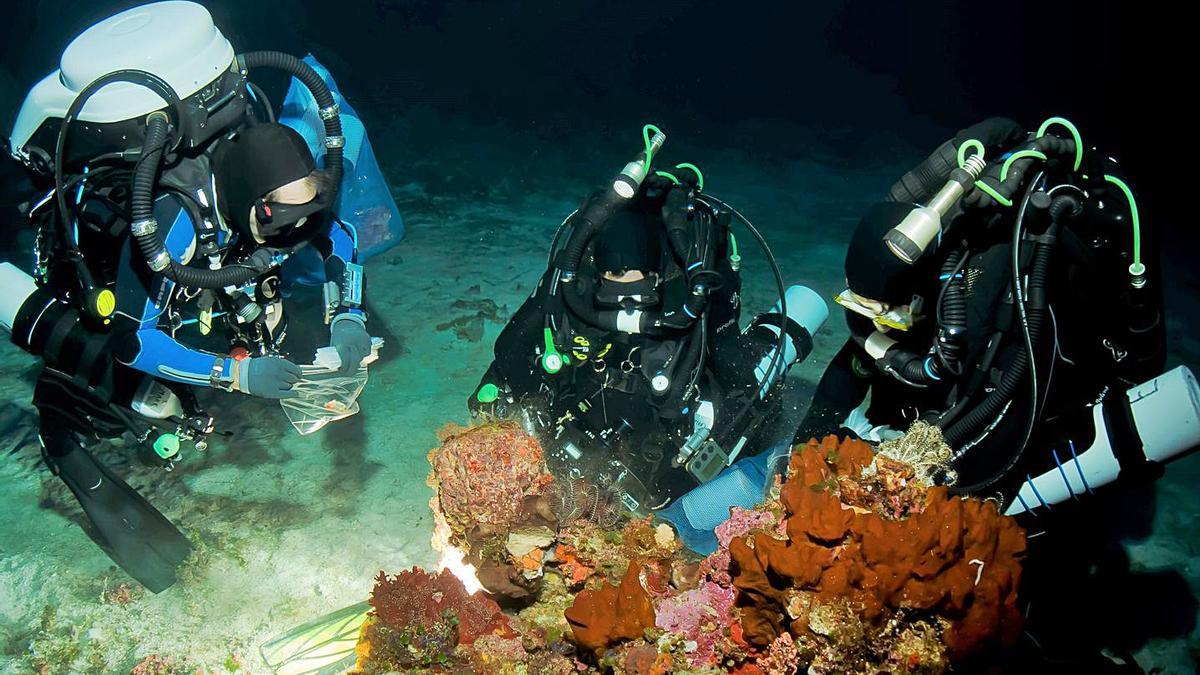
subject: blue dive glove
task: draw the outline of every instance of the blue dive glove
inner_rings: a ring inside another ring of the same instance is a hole
[[[347,375],[357,370],[361,364],[362,360],[371,354],[372,348],[372,340],[365,328],[365,321],[361,315],[347,312],[334,317],[330,326],[330,346],[335,348],[339,357],[341,364],[339,371],[342,375]]]
[[[291,388],[301,377],[302,373],[299,366],[281,357],[268,356],[243,359],[236,364],[237,375],[235,379],[234,388],[249,395],[262,398],[275,399],[293,398],[300,394]]]

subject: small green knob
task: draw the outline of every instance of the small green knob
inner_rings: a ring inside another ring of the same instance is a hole
[[[491,403],[495,401],[499,398],[499,388],[494,384],[489,383],[482,386],[478,391],[476,397],[478,402],[483,403]]]
[[[153,449],[159,457],[165,460],[173,458],[179,452],[180,446],[180,439],[173,433],[164,433],[157,438],[153,444]]]
[[[541,362],[543,369],[548,373],[553,375],[559,372],[566,363],[566,357],[559,353],[555,346],[551,330],[548,327],[544,329],[544,350]]]

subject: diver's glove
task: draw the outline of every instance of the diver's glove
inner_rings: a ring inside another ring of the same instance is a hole
[[[984,145],[989,161],[999,155],[1025,140],[1027,133],[1023,126],[1014,120],[1003,117],[991,117],[959,131],[956,135],[954,141],[955,152],[961,144],[973,139],[978,141]]]
[[[364,359],[372,353],[372,340],[365,327],[365,321],[361,315],[345,312],[334,317],[330,325],[330,346],[335,348],[339,357],[341,364],[339,371],[342,375],[348,375],[358,369]]]
[[[985,147],[985,156],[991,160],[1022,141],[1026,135],[1025,130],[1014,120],[1001,117],[992,117],[977,123],[958,132],[955,137],[942,144],[923,162],[904,175],[889,190],[887,201],[923,203],[933,196],[949,179],[951,173],[958,165],[958,151],[960,146],[969,140],[979,141]]]
[[[288,360],[280,357],[267,356],[261,357],[247,358],[237,362],[233,388],[249,395],[262,398],[273,399],[293,398],[300,394],[291,388],[300,380],[302,373],[300,367]]]

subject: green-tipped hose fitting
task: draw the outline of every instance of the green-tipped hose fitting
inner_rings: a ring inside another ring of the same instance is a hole
[[[555,346],[551,329],[547,326],[544,330],[544,351],[541,360],[541,365],[546,372],[553,375],[558,373],[566,363],[565,357],[557,350]]]
[[[487,383],[480,387],[476,395],[476,400],[481,403],[491,403],[496,401],[499,397],[500,392],[498,386],[492,383]]]
[[[958,167],[967,170],[969,160],[974,160],[976,168],[972,171],[972,175],[978,176],[982,171],[985,165],[984,155],[985,151],[983,143],[977,139],[968,139],[958,146]],[[976,188],[992,197],[996,201],[1006,207],[1011,207],[1013,202],[998,192],[982,180],[976,179],[973,184]],[[976,149],[975,153],[969,156],[966,154],[968,149]]]
[[[1083,150],[1083,146],[1081,136],[1076,126],[1068,120],[1062,117],[1051,117],[1042,123],[1035,137],[1040,138],[1045,135],[1050,127],[1057,125],[1063,126],[1069,131],[1075,143],[1076,155],[1073,167],[1073,171],[1078,172],[1082,164]]]
[[[1002,166],[1000,177],[1000,182],[1002,183],[1007,180],[1008,173],[1012,164],[1016,161],[1023,158],[1031,157],[1046,161],[1048,157],[1043,153],[1036,150],[1028,149],[1015,152],[1010,155]]]
[[[648,173],[655,154],[662,146],[665,141],[665,135],[656,125],[650,124],[645,124],[642,131],[644,143],[645,158],[644,159],[644,171]]]
[[[1133,231],[1133,261],[1129,266],[1128,271],[1132,278],[1130,283],[1136,288],[1142,288],[1146,283],[1145,273],[1146,269],[1141,259],[1140,222],[1137,204],[1131,189],[1124,181],[1117,177],[1110,175],[1105,175],[1103,180],[1118,187],[1123,193],[1129,205]]]
[[[697,191],[702,192],[704,188],[705,182],[704,176],[699,167],[691,163],[680,163],[675,165],[675,169],[688,169],[694,172],[698,178]]]
[[[152,447],[157,456],[164,460],[169,460],[175,457],[178,453],[180,449],[180,439],[175,433],[164,433],[154,440]]]

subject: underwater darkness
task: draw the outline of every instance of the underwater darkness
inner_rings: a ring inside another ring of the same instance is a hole
[[[1200,367],[1200,232],[1196,227],[1191,79],[1182,50],[1194,37],[1182,17],[1131,2],[715,2],[350,0],[251,2],[201,0],[237,51],[269,49],[317,56],[361,115],[406,224],[406,240],[367,264],[374,332],[388,341],[362,401],[363,413],[311,437],[296,437],[274,405],[242,398],[212,405],[220,423],[237,434],[163,479],[143,468],[131,483],[205,542],[207,559],[187,588],[144,598],[144,610],[103,604],[110,563],[76,526],[79,511],[38,462],[31,395],[35,360],[6,343],[0,349],[0,498],[0,672],[32,672],[30,645],[68,639],[73,625],[105,645],[94,672],[125,672],[145,654],[187,640],[195,658],[228,670],[255,669],[254,644],[311,617],[364,598],[373,573],[430,563],[425,454],[443,423],[467,420],[464,402],[491,358],[491,343],[536,280],[554,227],[588,192],[640,149],[639,126],[653,121],[669,134],[664,157],[704,166],[711,190],[738,206],[765,231],[787,279],[831,295],[841,287],[845,244],[860,213],[955,130],[998,114],[1032,127],[1053,114],[1072,119],[1086,139],[1120,160],[1138,196],[1146,246],[1160,248],[1171,352],[1167,364]],[[1111,488],[1079,510],[1075,535],[1050,548],[1061,558],[1061,581],[1034,578],[1046,615],[1029,618],[1057,639],[1133,656],[1146,672],[1193,673],[1199,652],[1200,455],[1170,463],[1160,481]],[[0,48],[0,127],[6,137],[27,89],[54,68],[65,44],[90,24],[141,1],[51,0],[7,4]],[[0,171],[0,260],[27,261],[31,235],[20,226],[15,206],[30,196],[19,166],[5,156]],[[811,388],[847,333],[836,311],[808,360],[792,371]],[[764,267],[747,274],[747,303],[765,309],[775,293]],[[267,77],[267,93],[278,103],[286,82]],[[241,668],[222,664],[227,653],[246,658]]]

